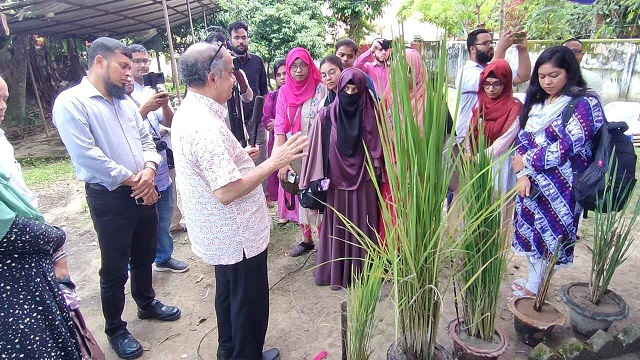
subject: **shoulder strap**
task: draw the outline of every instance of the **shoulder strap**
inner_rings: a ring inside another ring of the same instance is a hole
[[[574,112],[576,104],[582,99],[585,97],[579,96],[571,99],[569,103],[568,103],[563,111],[562,118],[563,122],[563,126],[564,124],[565,128],[567,124]]]
[[[326,107],[325,116],[323,119],[318,119],[319,121],[323,121],[322,126],[322,149],[323,167],[323,171],[325,178],[328,174],[329,150],[330,138],[332,125],[330,115],[330,107]]]

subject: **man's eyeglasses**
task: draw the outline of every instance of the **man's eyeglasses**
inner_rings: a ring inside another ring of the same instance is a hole
[[[573,54],[578,55],[578,54],[582,54],[584,52],[580,49],[573,49],[571,50]]]
[[[208,68],[211,69],[211,65],[212,66],[215,59],[223,47],[221,42],[219,41],[216,42],[212,44],[218,44],[218,48],[217,50],[213,56],[210,62],[209,63]]]
[[[488,40],[486,41],[485,41],[481,43],[476,43],[473,45],[479,46],[477,45],[481,45],[483,46],[488,47],[492,46],[493,42],[492,40]]]
[[[150,59],[136,59],[132,60],[132,62],[137,65],[142,65],[140,64],[148,65],[152,62],[151,61]]]
[[[485,90],[487,90],[492,87],[495,89],[500,89],[504,86],[503,85],[501,82],[497,82],[489,83],[491,82],[486,82],[482,84],[482,85]]]
[[[336,69],[332,69],[326,72],[321,73],[321,78],[325,80],[329,78],[332,78],[336,75],[337,71]]]
[[[291,65],[289,69],[290,69],[291,72],[303,71],[307,70],[308,66],[306,63],[302,62],[300,63],[295,63]]]

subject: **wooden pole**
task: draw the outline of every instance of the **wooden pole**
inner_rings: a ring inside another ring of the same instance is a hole
[[[49,129],[43,109],[37,85],[31,64],[30,60],[28,58],[27,62],[28,70],[34,91],[36,97],[45,131],[46,137],[49,137],[50,135]]]
[[[196,43],[196,39],[193,25],[192,14],[190,4],[190,0],[186,0],[186,2],[188,14],[190,25],[191,32],[192,36],[192,43],[194,44]]]
[[[170,23],[168,14],[168,10],[166,0],[162,0],[165,24],[167,33],[168,43],[169,43],[170,57],[172,69],[172,77],[176,94],[177,99],[179,104],[182,100],[179,87],[179,81],[178,77],[177,64],[175,59],[175,55],[172,38],[172,35],[170,27]]]
[[[200,5],[202,6],[203,16],[204,24],[204,28],[207,29],[207,24],[206,11],[206,7],[204,5]]]

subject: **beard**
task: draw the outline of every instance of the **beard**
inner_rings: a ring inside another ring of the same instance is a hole
[[[112,97],[118,99],[124,99],[126,94],[127,94],[126,87],[127,86],[119,86],[110,82],[107,82],[105,87],[108,94]]]
[[[232,51],[235,55],[240,56],[242,56],[246,54],[248,50],[248,46],[247,46],[242,50],[235,46],[229,41],[226,43],[228,50]]]
[[[493,56],[493,54],[490,54],[486,52],[478,51],[476,55],[476,59],[479,64],[487,64],[492,60]]]

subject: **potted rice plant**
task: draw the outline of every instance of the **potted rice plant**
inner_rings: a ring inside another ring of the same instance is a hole
[[[497,314],[497,305],[500,294],[500,287],[509,259],[507,236],[510,223],[503,205],[508,195],[513,195],[513,191],[501,197],[495,196],[493,167],[492,159],[483,151],[479,151],[474,157],[463,156],[459,168],[461,183],[468,187],[461,189],[459,200],[454,203],[451,213],[458,212],[458,207],[464,209],[460,226],[464,239],[461,243],[461,253],[456,274],[456,282],[462,289],[456,297],[456,313],[461,315],[449,323],[449,331],[454,343],[454,356],[461,360],[496,359],[507,350],[507,338],[502,330],[495,325]],[[483,136],[478,138],[478,149],[485,149]],[[461,312],[457,307],[461,303]]]
[[[562,298],[569,309],[571,327],[575,333],[588,337],[592,336],[599,330],[607,331],[613,322],[625,318],[628,314],[629,310],[625,301],[617,294],[609,289],[609,285],[616,271],[627,259],[627,254],[639,234],[635,227],[640,211],[640,197],[635,193],[635,199],[630,199],[619,212],[608,212],[594,211],[593,246],[587,246],[592,256],[591,269],[589,283],[576,282],[565,285],[562,290]],[[605,192],[604,202],[609,209],[613,209],[613,191]]]
[[[547,295],[558,258],[558,253],[559,247],[555,252],[548,257],[545,261],[544,271],[541,275],[541,282],[538,292],[535,297],[526,296],[522,297],[513,297],[509,302],[509,308],[514,316],[514,326],[516,334],[521,342],[531,346],[535,346],[544,341],[550,336],[553,329],[556,325],[563,325],[565,321],[564,315],[554,306],[546,300]]]

